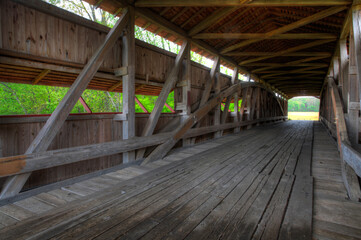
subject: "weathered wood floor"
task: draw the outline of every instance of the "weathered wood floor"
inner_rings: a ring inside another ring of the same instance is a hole
[[[312,239],[358,239],[361,235],[361,204],[348,201],[340,177],[337,149],[325,130],[319,123],[305,122],[292,121],[284,123],[259,127],[189,148],[181,149],[163,160],[144,166],[132,167],[35,196],[0,208],[0,224],[4,225],[0,233],[0,239],[73,239],[164,239]],[[312,146],[313,132],[315,141]],[[312,163],[312,151],[314,158]]]

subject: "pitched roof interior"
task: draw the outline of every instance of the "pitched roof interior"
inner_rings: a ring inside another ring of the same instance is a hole
[[[223,52],[223,55],[229,58],[260,78],[270,83],[289,97],[304,95],[314,95],[318,96],[321,89],[339,38],[347,12],[346,8],[339,12],[285,32],[289,34],[329,34],[321,38],[294,37],[290,39],[262,39],[230,51]],[[219,36],[219,39],[212,37],[204,37],[204,34],[209,33],[215,34],[220,33],[267,33],[288,25],[305,18],[331,8],[333,6],[279,6],[269,7],[261,6],[251,7],[246,5],[235,7],[224,6],[204,7],[200,6],[166,7],[145,7],[149,10],[188,33],[190,37],[202,41],[220,52],[230,47],[248,40],[235,37],[230,38]],[[150,22],[140,16],[136,16],[135,24],[179,44],[182,42],[182,37],[174,35],[161,27],[155,22]],[[122,7],[121,0],[103,0],[100,7],[113,14]],[[258,69],[268,67],[266,63],[285,64],[299,60],[298,66],[276,66],[264,71]],[[328,41],[293,52],[292,48],[309,43],[320,41],[328,38]],[[213,58],[212,54],[192,44],[192,50],[197,52],[207,57]],[[289,50],[286,53],[252,62],[256,58],[263,53],[270,55]],[[213,22],[198,29],[199,24],[218,14],[218,18]],[[308,56],[296,56],[290,53],[301,53],[306,51]],[[307,71],[307,66],[312,67],[313,64],[319,67]],[[233,64],[223,61],[224,65],[233,68]],[[96,4],[97,0],[85,0],[91,4]],[[265,63],[265,66],[260,66],[255,63]],[[236,55],[240,53],[249,53],[249,55],[242,54],[242,56]],[[323,57],[316,55],[323,52]],[[297,72],[298,68],[305,71]],[[270,74],[276,74],[273,78]],[[283,81],[286,77],[289,81]],[[252,63],[247,63],[250,59]],[[225,11],[224,15],[220,14]]]

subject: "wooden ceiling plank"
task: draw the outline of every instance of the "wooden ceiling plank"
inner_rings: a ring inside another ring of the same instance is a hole
[[[136,7],[171,7],[169,6],[178,7],[190,7],[201,6],[206,7],[229,6],[242,6],[261,7],[270,6],[268,7],[281,6],[285,7],[292,6],[335,6],[348,5],[353,2],[350,0],[301,0],[303,1],[295,0],[256,0],[245,2],[238,0],[181,0],[183,1],[175,0],[138,0],[134,3]]]
[[[332,7],[312,15],[295,22],[277,29],[276,29],[265,34],[265,38],[263,39],[253,39],[247,40],[237,44],[227,47],[220,52],[223,53],[223,54],[248,45],[267,39],[275,35],[284,33],[289,31],[303,26],[308,24],[319,20],[337,13],[347,8],[346,6],[343,6],[339,7]]]
[[[210,26],[218,22],[226,16],[238,10],[240,8],[234,7],[229,7],[225,8],[222,8],[217,10],[207,17],[202,21],[191,29],[188,33],[189,36],[192,36],[200,32]]]
[[[207,49],[205,50],[213,55],[221,57],[221,59],[233,66],[239,68],[240,73],[249,73],[249,71],[244,68],[240,66],[233,60],[223,55],[216,49],[215,49],[204,42],[196,39],[191,39],[187,33],[187,32],[178,26],[172,23],[150,10],[145,8],[135,8],[137,16],[140,16],[146,20],[155,23],[163,28],[168,32],[183,39],[191,41],[192,46],[198,47],[202,49]],[[257,76],[252,74],[252,78],[258,80],[262,84],[266,84]],[[280,94],[285,97],[288,98],[285,94],[279,91]],[[330,40],[322,40],[325,41],[332,41]]]

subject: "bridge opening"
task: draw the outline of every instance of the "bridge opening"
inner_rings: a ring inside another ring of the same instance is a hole
[[[288,118],[291,120],[299,120],[318,121],[319,119],[319,115],[320,101],[318,98],[310,96],[303,96],[301,97],[295,97],[289,100],[288,103]]]

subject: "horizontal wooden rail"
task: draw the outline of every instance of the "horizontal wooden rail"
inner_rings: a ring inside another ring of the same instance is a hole
[[[0,158],[0,177],[12,176],[37,170],[78,162],[85,160],[112,155],[157,145],[163,143],[172,136],[172,132],[167,132],[144,137],[136,137],[129,139],[89,145],[63,149],[55,150],[44,152]],[[242,122],[225,124],[221,125],[191,129],[185,134],[183,138],[188,138],[237,127],[251,125],[264,122],[282,120],[287,120],[286,116],[281,116],[279,117],[275,117]]]

